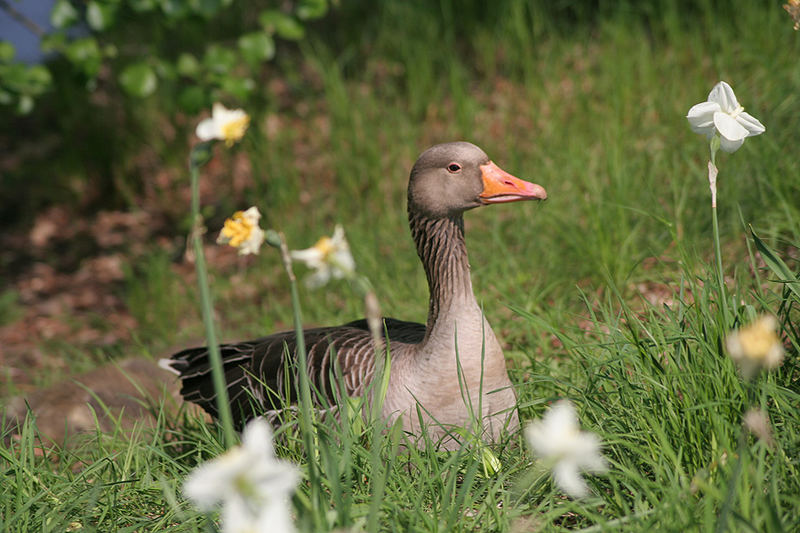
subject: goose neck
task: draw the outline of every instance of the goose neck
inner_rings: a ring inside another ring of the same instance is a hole
[[[457,310],[457,306],[474,304],[474,296],[470,276],[470,270],[465,241],[463,218],[460,214],[455,216],[442,218],[430,218],[418,213],[410,212],[409,217],[411,232],[417,248],[417,252],[423,264],[427,279],[430,293],[427,329],[429,335],[441,314]]]

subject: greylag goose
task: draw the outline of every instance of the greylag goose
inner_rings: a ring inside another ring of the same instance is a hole
[[[427,277],[430,292],[427,325],[388,318],[383,319],[391,353],[391,372],[382,414],[391,421],[401,416],[404,430],[419,435],[422,423],[429,437],[449,449],[460,445],[451,430],[470,426],[470,420],[482,419],[481,438],[495,441],[503,428],[517,429],[516,396],[508,376],[502,350],[473,293],[464,235],[463,212],[480,206],[525,200],[545,200],[547,194],[541,186],[518,179],[495,165],[480,148],[464,141],[435,145],[421,154],[411,171],[408,189],[408,216],[411,233]],[[234,420],[239,427],[259,413],[273,413],[281,403],[277,398],[297,402],[294,379],[285,379],[286,353],[295,355],[295,332],[281,332],[257,340],[220,345]],[[361,396],[372,378],[375,366],[373,344],[364,318],[339,326],[304,330],[310,379],[316,390],[315,402],[323,395],[334,403],[336,382],[331,383],[331,354],[335,355],[348,396]],[[206,347],[189,348],[171,356],[167,363],[181,377],[183,399],[198,404],[211,415],[216,416],[215,396]]]

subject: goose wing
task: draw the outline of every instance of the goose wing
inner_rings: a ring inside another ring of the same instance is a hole
[[[220,345],[226,383],[235,424],[240,428],[258,413],[280,409],[284,406],[296,402],[296,336],[293,330],[249,341]],[[304,330],[309,376],[312,387],[312,396],[316,404],[321,406],[332,405],[335,400],[336,375],[340,376],[349,396],[360,396],[371,379],[374,371],[374,356],[371,338],[365,318],[339,326]],[[213,417],[217,417],[216,399],[207,347],[188,348],[173,355],[166,363],[182,380],[181,394],[185,400],[198,404]],[[384,337],[388,336],[393,353],[404,344],[415,344],[421,342],[425,334],[425,325],[388,318],[384,320],[385,326]],[[335,353],[336,365],[330,364]]]

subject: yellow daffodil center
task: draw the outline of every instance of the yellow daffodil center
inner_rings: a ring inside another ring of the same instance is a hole
[[[227,241],[230,246],[237,248],[250,237],[254,227],[249,221],[244,218],[242,211],[236,211],[233,216],[225,221],[224,226],[221,232],[222,237]]]
[[[744,355],[750,359],[759,360],[764,359],[773,347],[780,341],[776,333],[765,320],[761,320],[748,327],[739,331],[739,339]]]
[[[230,121],[222,125],[221,129],[222,135],[228,147],[232,146],[236,142],[240,140],[244,135],[249,125],[250,118],[248,115],[244,115],[243,117]]]
[[[328,237],[323,237],[317,241],[317,243],[312,247],[319,252],[322,256],[323,261],[327,259],[334,251],[334,247],[332,239]]]
[[[238,493],[243,496],[257,501],[259,495],[255,486],[245,473],[239,473],[233,480],[233,486]]]

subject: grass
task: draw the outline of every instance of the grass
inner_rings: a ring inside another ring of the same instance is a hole
[[[303,484],[293,501],[301,531],[359,528],[375,522],[385,531],[715,531],[738,460],[729,525],[731,531],[792,531],[800,525],[800,395],[796,299],[756,255],[748,224],[796,271],[800,233],[800,167],[796,154],[800,39],[779,5],[744,1],[694,6],[664,0],[651,11],[631,6],[591,11],[507,2],[486,14],[478,3],[464,8],[445,2],[385,2],[377,15],[365,17],[358,4],[341,7],[336,27],[307,42],[300,61],[283,65],[286,78],[295,82],[299,106],[277,111],[284,126],[270,137],[255,129],[243,145],[259,178],[249,202],[264,207],[266,226],[285,231],[291,248],[307,247],[339,221],[345,226],[359,270],[372,280],[386,315],[425,321],[426,284],[405,227],[405,177],[418,152],[435,142],[464,138],[482,146],[503,169],[546,186],[550,199],[543,205],[499,206],[466,214],[467,236],[476,293],[506,350],[523,420],[539,417],[556,398],[572,398],[584,427],[601,435],[611,467],[607,475],[589,478],[596,496],[578,502],[564,498],[537,467],[518,433],[493,448],[504,467],[496,476],[484,477],[474,451],[439,452],[431,448],[397,453],[402,440],[392,431],[373,441],[370,429],[320,425],[318,465],[322,487],[313,492]],[[90,435],[68,447],[46,447],[43,457],[34,424],[28,424],[20,442],[0,447],[0,529],[12,531],[208,531],[210,523],[180,497],[180,482],[197,463],[221,452],[222,435],[185,411],[177,416],[161,415],[156,429]],[[747,385],[723,351],[721,341],[733,325],[721,322],[716,303],[705,140],[690,131],[683,116],[720,79],[728,80],[747,109],[767,126],[766,134],[749,140],[735,155],[719,155],[719,211],[724,267],[735,315],[740,322],[763,310],[779,315],[789,344],[784,367]],[[277,253],[266,253],[231,277],[229,272],[211,272],[220,328],[226,340],[291,328],[290,298]],[[194,342],[202,333],[193,282],[172,274],[163,256],[155,256],[143,267],[131,268],[126,291],[129,306],[147,327],[132,352],[159,353],[166,346]],[[362,315],[360,296],[343,284],[300,295],[307,324],[337,323]],[[768,410],[776,446],[746,436],[745,454],[738,454],[742,414],[752,404]],[[308,459],[301,435],[286,427],[277,452],[307,470]],[[257,287],[257,297],[236,298],[236,285]],[[172,324],[186,315],[197,318],[187,329]],[[382,498],[372,497],[379,480],[386,480]],[[664,290],[669,304],[647,300]],[[371,457],[379,446],[383,463],[377,468]]]

